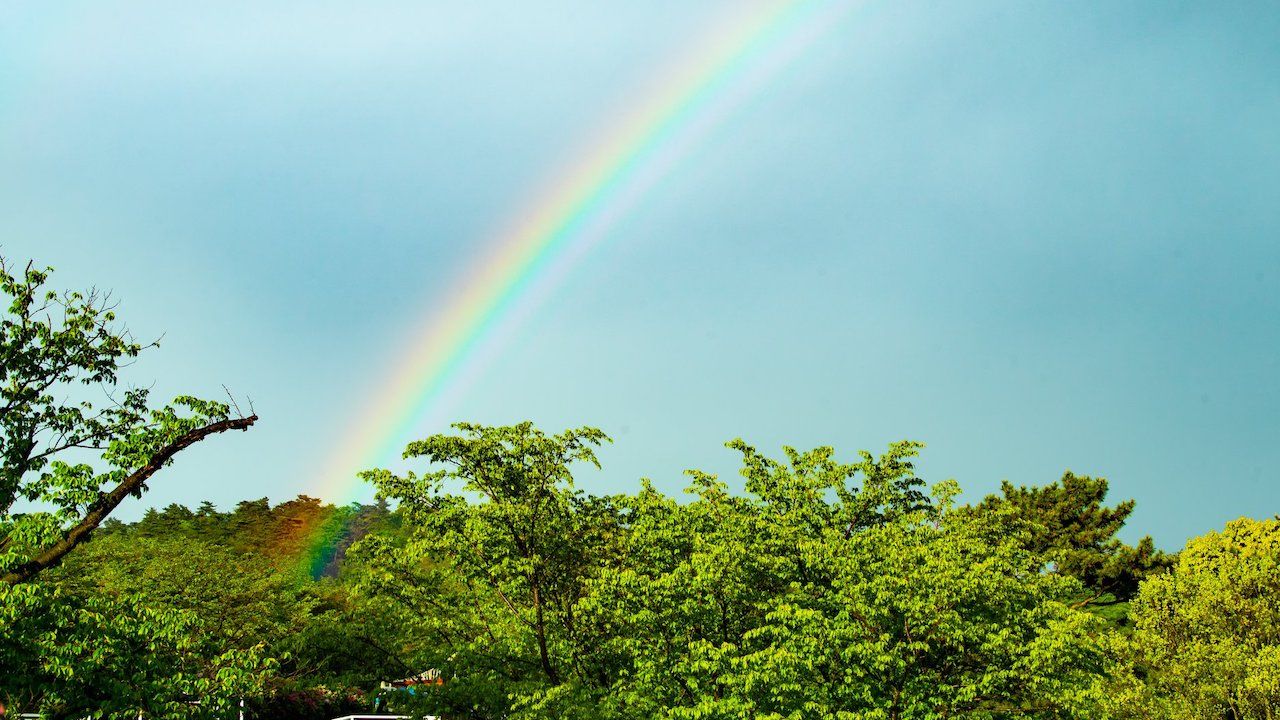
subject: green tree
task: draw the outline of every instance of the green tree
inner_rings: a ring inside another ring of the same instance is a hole
[[[978,512],[1011,509],[1028,524],[1025,548],[1045,559],[1055,571],[1079,579],[1086,590],[1076,602],[1081,605],[1100,606],[1127,602],[1136,594],[1142,581],[1167,569],[1173,559],[1155,548],[1151,537],[1143,537],[1136,546],[1127,545],[1116,537],[1134,510],[1134,500],[1123,501],[1111,508],[1103,504],[1109,489],[1107,479],[1076,475],[1067,471],[1060,480],[1042,487],[1015,486],[1005,480],[1000,495],[989,496],[977,508]]]
[[[743,453],[747,495],[735,496],[715,477],[694,472],[694,503],[676,503],[647,487],[630,507],[625,568],[604,573],[581,609],[588,624],[610,629],[599,643],[603,655],[626,670],[609,685],[602,702],[619,718],[974,718],[1086,716],[1106,660],[1093,642],[1099,621],[1061,602],[1079,586],[1068,578],[1038,573],[1039,559],[1022,547],[1024,528],[1009,512],[981,519],[951,510],[954,483],[939,484],[931,498],[921,493],[911,460],[919,446],[900,442],[878,459],[864,452],[859,463],[837,463],[829,447],[801,453],[787,447],[787,462],[772,461],[741,441],[730,444]]]
[[[49,273],[28,265],[20,273],[0,259],[0,289],[11,301],[0,327],[0,582],[12,585],[31,579],[56,563],[89,535],[127,497],[144,493],[147,481],[180,451],[212,435],[253,426],[257,416],[233,417],[229,406],[184,395],[160,409],[149,409],[147,389],[116,390],[122,365],[146,348],[117,325],[109,296],[95,292],[59,292],[44,288]],[[19,500],[41,509],[15,513],[14,506]],[[87,396],[108,396],[109,403],[97,408]]]
[[[158,512],[155,508],[149,508],[145,513],[137,528],[139,535],[145,537],[173,537],[183,535],[190,535],[194,529],[194,523],[195,515],[191,510],[174,502]]]
[[[257,646],[244,650],[224,650],[204,634],[195,614],[156,608],[135,597],[77,596],[40,582],[0,586],[0,700],[12,711],[40,710],[45,716],[59,718],[136,718],[140,712],[158,718],[198,717],[228,718],[238,697],[260,695],[275,663]],[[187,702],[199,698],[199,706]]]
[[[1073,577],[1042,573],[1042,558],[1027,549],[1030,526],[1010,507],[980,515],[952,509],[953,482],[926,496],[912,462],[919,445],[900,442],[879,458],[866,453],[853,463],[839,463],[830,447],[802,453],[788,448],[786,462],[773,461],[739,440],[730,444],[744,456],[745,494],[733,494],[714,476],[693,472],[692,502],[676,502],[645,484],[638,496],[592,498],[572,489],[572,461],[596,461],[591,447],[604,437],[588,427],[549,438],[527,423],[504,429],[462,424],[463,437],[439,435],[412,445],[406,454],[446,466],[423,476],[368,472],[382,495],[399,501],[405,533],[368,536],[358,546],[361,592],[396,618],[407,665],[444,670],[445,684],[429,693],[427,710],[468,718],[927,718],[1086,717],[1093,713],[1107,660],[1097,642],[1103,622],[1064,603],[1082,590]],[[466,494],[444,492],[450,482]]]
[[[264,500],[241,503],[235,512],[221,513],[207,501],[196,511],[173,505],[157,511],[148,511],[142,520],[129,524],[109,522],[58,566],[41,575],[40,584],[59,590],[62,602],[74,604],[133,603],[184,618],[183,627],[201,640],[191,666],[200,668],[200,657],[212,661],[228,651],[259,652],[279,662],[262,698],[249,697],[249,713],[287,713],[285,709],[323,697],[349,705],[349,697],[376,686],[379,680],[415,674],[392,654],[386,636],[396,631],[375,603],[366,603],[335,575],[316,578],[309,572],[308,553],[319,525],[336,525],[324,554],[335,572],[345,567],[342,555],[344,543],[384,523],[389,512],[385,505],[336,507],[303,497],[272,507]]]
[[[404,456],[423,459],[443,469],[400,477],[385,470],[364,473],[383,497],[398,500],[413,534],[398,546],[371,538],[362,543],[362,552],[378,569],[367,574],[365,583],[421,619],[416,625],[434,650],[414,653],[416,663],[448,664],[451,674],[462,679],[448,684],[441,710],[465,711],[476,717],[501,717],[509,695],[561,684],[581,665],[575,605],[585,593],[585,581],[601,563],[600,540],[609,530],[596,521],[610,517],[606,501],[588,499],[574,489],[570,466],[577,461],[598,464],[593,449],[609,439],[600,430],[584,427],[549,437],[526,422],[509,428],[459,423],[460,435],[438,435],[409,445]],[[467,495],[447,493],[445,484],[451,484]]]
[[[1159,717],[1174,720],[1269,720],[1280,715],[1280,519],[1258,521],[1244,518],[1227,523],[1225,529],[1190,540],[1170,572],[1144,581],[1133,605],[1134,633],[1124,645],[1133,662],[1131,673],[1115,694],[1119,717]]]
[[[164,535],[134,537],[122,533],[94,538],[71,555],[46,579],[66,593],[88,600],[97,597],[105,600],[129,598],[155,610],[185,614],[194,628],[221,652],[234,649],[250,649],[262,644],[274,657],[283,654],[281,648],[305,623],[316,602],[262,556],[237,551],[175,532]]]
[[[149,480],[182,450],[215,434],[252,427],[257,416],[234,416],[228,405],[184,396],[163,407],[150,408],[146,389],[117,390],[121,370],[146,347],[118,325],[110,297],[98,292],[59,292],[45,288],[49,272],[28,265],[19,270],[0,258],[0,289],[10,300],[0,325],[0,697],[27,696],[32,688],[40,688],[47,707],[61,710],[101,707],[139,709],[180,702],[179,693],[203,689],[238,692],[255,680],[259,661],[247,653],[229,657],[211,677],[192,672],[200,641],[184,634],[190,627],[188,616],[140,608],[126,601],[100,600],[81,602],[36,580],[86,540],[126,497],[142,495]],[[155,690],[155,697],[141,698],[127,687]]]

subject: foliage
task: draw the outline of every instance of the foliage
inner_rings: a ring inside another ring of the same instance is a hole
[[[439,698],[441,712],[464,712],[474,717],[503,717],[508,694],[557,685],[573,672],[580,635],[573,608],[586,591],[586,580],[602,561],[612,513],[606,500],[588,499],[574,490],[569,465],[578,461],[597,463],[592,448],[608,440],[598,429],[582,428],[549,437],[525,422],[517,426],[493,428],[459,423],[460,436],[439,435],[409,445],[405,457],[420,457],[447,467],[428,474],[399,477],[385,470],[365,474],[385,497],[396,498],[414,531],[409,541],[398,546],[379,540],[365,541],[362,551],[372,567],[364,579],[366,587],[381,594],[427,645],[409,650],[419,665],[446,666],[463,681],[447,683]],[[445,482],[460,482],[462,491],[484,498],[478,505],[462,495],[444,493]]]
[[[1249,720],[1275,717],[1280,709],[1280,521],[1240,519],[1227,524],[1224,530],[1190,540],[1171,572],[1145,581],[1133,606],[1135,632],[1125,647],[1134,664],[1116,704],[1124,717],[1161,717],[1173,720],[1229,719]]]
[[[310,521],[323,526],[344,525],[331,540],[342,545],[375,528],[392,527],[386,506],[336,507],[303,497],[273,506],[264,500],[242,502],[232,512],[220,512],[207,502],[195,511],[177,504],[148,512],[137,523],[108,522],[95,537],[34,583],[44,602],[68,613],[75,608],[94,608],[95,615],[141,616],[137,610],[145,607],[149,626],[162,622],[173,631],[160,645],[180,647],[182,653],[128,669],[118,657],[99,669],[73,668],[75,675],[100,681],[116,672],[162,679],[162,673],[184,673],[230,681],[237,666],[247,673],[234,685],[174,685],[167,698],[207,692],[210,702],[204,709],[178,702],[162,712],[154,702],[147,712],[157,717],[179,717],[223,707],[238,693],[247,698],[249,717],[311,717],[342,709],[328,717],[368,708],[369,700],[360,692],[377,686],[378,680],[411,674],[386,645],[388,628],[376,606],[353,593],[348,585],[330,577],[313,577],[299,561],[297,546],[306,542],[310,528],[300,529],[296,522],[303,507]],[[44,679],[10,691],[11,707],[30,708],[42,704],[51,709],[85,691],[85,686],[35,674]],[[94,625],[81,619],[50,637],[51,647],[73,649],[94,642]],[[102,706],[140,708],[138,694],[130,692]],[[32,657],[55,652],[26,643],[12,657]],[[101,693],[84,696],[97,703]]]
[[[527,423],[511,427],[458,426],[464,436],[436,436],[412,445],[405,455],[447,465],[443,470],[401,477],[384,470],[367,474],[383,495],[399,501],[413,532],[399,544],[370,536],[359,545],[364,591],[402,609],[403,624],[428,643],[404,650],[418,662],[443,669],[448,681],[428,692],[428,709],[455,717],[756,718],[1063,717],[1090,713],[1106,659],[1095,641],[1102,623],[1062,602],[1080,588],[1070,577],[1039,573],[1043,559],[1026,549],[1028,529],[1011,509],[979,515],[952,510],[953,483],[925,496],[911,462],[919,445],[899,443],[878,459],[864,452],[859,462],[840,464],[829,447],[802,453],[788,448],[786,464],[769,459],[739,440],[730,444],[743,455],[746,495],[733,495],[714,476],[693,472],[692,502],[678,503],[646,485],[636,497],[593,498],[573,489],[570,463],[596,460],[589,446],[604,439],[590,427],[547,437]],[[471,497],[444,492],[446,481],[458,481]]]
[[[732,496],[716,478],[694,472],[694,502],[680,505],[648,488],[636,502],[628,548],[644,559],[605,577],[589,609],[611,626],[607,649],[626,661],[607,698],[620,717],[719,718],[879,718],[1057,716],[1073,711],[1076,697],[1092,685],[1102,659],[1089,638],[1098,623],[1058,602],[1073,587],[1069,581],[1035,573],[1037,559],[1019,547],[1013,524],[984,524],[951,510],[954,483],[940,484],[931,498],[920,493],[911,461],[918,445],[900,442],[878,459],[864,452],[860,463],[837,464],[829,447],[803,453],[787,448],[787,464],[769,460],[739,440],[734,443],[744,457],[747,496]]]
[[[267,560],[277,570],[313,578],[336,578],[347,550],[355,541],[387,519],[389,511],[385,504],[366,506],[355,504],[340,507],[324,504],[318,499],[304,495],[272,506],[268,498],[240,501],[232,512],[222,514],[207,500],[195,510],[174,503],[161,510],[149,509],[138,523],[127,528],[118,523],[106,528],[111,532],[126,532],[135,537],[181,537],[223,546],[241,554],[251,554]]]
[[[118,326],[109,296],[96,292],[58,292],[45,287],[50,272],[28,265],[19,271],[0,258],[0,290],[11,300],[0,324],[0,698],[37,698],[45,708],[113,712],[143,708],[177,708],[184,692],[211,691],[227,696],[258,684],[268,664],[252,649],[237,653],[208,652],[202,638],[192,634],[189,615],[144,607],[129,598],[77,598],[34,582],[83,542],[127,496],[141,496],[149,479],[183,449],[215,433],[251,427],[257,417],[233,417],[227,405],[184,396],[163,407],[150,409],[146,389],[117,390],[121,370],[147,347]]]
[[[248,555],[201,540],[168,535],[141,538],[118,533],[95,539],[74,554],[47,579],[69,593],[85,598],[130,598],[152,609],[186,613],[197,632],[216,640],[219,647],[248,649],[260,645],[277,649],[301,626],[317,603],[260,555]]]
[[[666,497],[646,481],[635,495],[593,496],[576,488],[573,471],[609,439],[590,426],[548,436],[529,423],[500,428],[471,424],[410,444],[405,454],[428,465],[423,473],[365,472],[380,494],[377,506],[335,507],[305,496],[272,506],[266,498],[242,501],[231,512],[173,504],[126,525],[108,516],[127,497],[137,497],[179,451],[216,433],[251,427],[257,416],[237,417],[227,405],[184,396],[154,409],[144,389],[118,389],[122,370],[147,347],[118,326],[108,295],[47,291],[48,271],[13,268],[0,259],[0,289],[12,300],[0,324],[0,700],[12,709],[41,709],[52,717],[226,717],[244,697],[250,717],[317,718],[367,709],[379,681],[439,670],[443,681],[383,694],[393,711],[461,718],[627,720],[715,718],[904,720],[918,718],[1272,718],[1280,700],[1280,521],[1239,521],[1190,543],[1176,560],[1156,550],[1149,537],[1130,547],[1116,537],[1134,509],[1132,500],[1106,507],[1107,481],[1071,474],[1043,488],[1012,487],[974,507],[955,507],[952,481],[926,490],[913,465],[921,445],[905,442],[843,463],[826,447],[772,459],[739,439],[728,444],[742,456],[743,493],[707,473],[691,471],[687,500]],[[1132,600],[1132,633],[1122,626]]]
[[[232,512],[220,512],[207,501],[195,510],[177,504],[147,512],[138,523],[110,523],[46,579],[67,592],[84,597],[134,595],[153,607],[192,612],[203,632],[218,638],[222,648],[236,648],[262,643],[270,656],[278,660],[280,676],[271,686],[281,692],[296,690],[302,677],[308,684],[344,688],[375,683],[378,679],[406,672],[378,641],[384,630],[380,616],[344,583],[335,582],[348,545],[366,533],[391,521],[385,505],[335,507],[304,496],[272,506],[266,498],[240,502]],[[313,557],[327,558],[319,573],[311,573]]]
[[[14,586],[0,585],[0,667],[4,668],[3,693],[11,708],[39,708],[54,717],[133,718],[141,711],[152,717],[226,717],[236,697],[260,693],[274,665],[257,646],[229,652],[201,632],[194,614],[153,607],[136,598],[77,597],[37,582]],[[186,700],[199,697],[203,704],[191,705]]]
[[[1116,538],[1134,508],[1134,500],[1127,500],[1109,508],[1103,504],[1108,491],[1108,481],[1066,472],[1061,480],[1042,487],[1017,487],[1006,481],[1002,483],[1002,495],[987,497],[976,509],[981,512],[1011,509],[1029,525],[1024,548],[1046,559],[1055,571],[1078,579],[1087,590],[1077,602],[1082,605],[1102,605],[1127,602],[1135,595],[1142,581],[1167,569],[1173,559],[1156,549],[1150,537],[1143,537],[1136,546],[1128,545]]]

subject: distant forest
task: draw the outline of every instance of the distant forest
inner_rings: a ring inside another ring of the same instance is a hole
[[[336,578],[349,547],[376,526],[384,530],[393,527],[394,521],[385,500],[374,505],[353,505],[341,507],[324,504],[316,498],[301,495],[294,499],[272,506],[267,497],[239,502],[231,512],[221,512],[208,500],[193,509],[177,503],[161,509],[149,508],[139,521],[127,524],[113,518],[104,521],[98,537],[116,534],[129,538],[160,538],[181,539],[223,547],[239,553],[252,553],[273,561],[282,571],[294,566],[309,571],[314,578]]]

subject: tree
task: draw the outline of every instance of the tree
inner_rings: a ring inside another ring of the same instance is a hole
[[[714,476],[693,471],[692,502],[675,502],[645,483],[638,495],[595,498],[573,490],[570,463],[595,460],[590,444],[603,438],[589,427],[548,438],[527,423],[502,429],[460,424],[464,437],[438,435],[410,446],[407,454],[447,465],[443,471],[400,477],[384,470],[367,473],[383,496],[399,500],[407,531],[402,537],[366,536],[355,553],[362,565],[360,591],[398,617],[409,663],[445,670],[445,684],[430,691],[430,710],[456,717],[622,719],[677,718],[922,718],[1089,717],[1107,660],[1095,640],[1102,621],[1062,602],[1081,590],[1074,578],[1040,572],[1042,559],[1028,549],[1027,526],[1010,507],[980,516],[952,509],[953,482],[926,496],[912,462],[919,445],[899,442],[878,458],[864,452],[857,462],[839,463],[831,447],[802,452],[786,448],[786,462],[772,460],[740,440],[729,444],[742,454],[746,494],[734,494]],[[467,495],[445,493],[445,482],[459,483]]]
[[[1170,572],[1144,581],[1133,605],[1134,634],[1125,645],[1133,664],[1128,680],[1116,694],[1120,717],[1160,717],[1172,720],[1269,720],[1280,714],[1280,519],[1259,521],[1243,518],[1228,523],[1224,529],[1190,540]]]
[[[1076,475],[1067,471],[1059,481],[1042,487],[1015,486],[1006,481],[1002,483],[1001,496],[988,496],[976,509],[980,512],[1011,509],[1027,524],[1026,549],[1044,558],[1056,572],[1078,578],[1087,591],[1077,601],[1081,606],[1125,603],[1134,596],[1143,580],[1168,568],[1173,559],[1155,548],[1150,537],[1143,537],[1136,546],[1127,545],[1116,537],[1134,509],[1134,500],[1127,500],[1110,507],[1103,505],[1109,488],[1107,479]]]
[[[321,554],[330,559],[333,571],[346,568],[340,552],[347,541],[385,523],[390,510],[380,505],[336,507],[303,497],[272,507],[264,500],[241,503],[234,512],[221,513],[207,501],[195,512],[177,504],[147,513],[141,521],[127,524],[109,521],[87,542],[32,584],[58,593],[62,607],[141,606],[180,620],[180,627],[197,640],[185,661],[186,667],[216,674],[220,657],[229,652],[264,655],[275,662],[260,698],[246,697],[250,714],[301,718],[287,708],[327,699],[315,712],[322,715],[336,703],[353,711],[348,698],[361,695],[355,689],[376,687],[379,680],[414,674],[386,650],[395,645],[384,638],[400,629],[373,603],[365,602],[337,577],[313,577],[306,552],[314,542],[317,518],[324,524],[337,523],[336,545]]]
[[[1008,513],[982,519],[951,509],[955,483],[942,483],[927,497],[911,465],[919,445],[899,442],[878,459],[865,452],[858,463],[836,463],[831,447],[802,452],[786,448],[786,462],[773,461],[739,440],[731,444],[743,454],[747,496],[732,495],[716,477],[694,472],[693,503],[677,503],[647,487],[630,505],[625,568],[604,572],[581,610],[586,624],[610,629],[600,641],[601,657],[623,668],[600,700],[618,718],[972,718],[1085,716],[1105,661],[1092,639],[1099,622],[1061,602],[1078,586],[1071,579],[1037,573],[1039,560],[1021,546],[1020,524]]]
[[[406,522],[415,528],[411,538],[399,548],[372,538],[361,544],[363,555],[380,568],[365,580],[388,597],[398,598],[407,611],[420,617],[418,629],[437,644],[435,652],[418,653],[421,662],[443,663],[453,658],[451,669],[464,680],[449,685],[450,697],[439,700],[450,706],[500,717],[507,695],[533,688],[559,685],[572,674],[582,658],[575,653],[578,629],[573,607],[585,592],[585,581],[601,561],[597,540],[607,532],[608,504],[586,499],[574,489],[570,466],[577,461],[598,464],[593,449],[609,439],[599,430],[587,426],[549,437],[528,423],[498,428],[458,423],[462,435],[438,435],[409,444],[405,458],[422,458],[444,468],[419,475],[412,472],[402,477],[380,469],[363,475],[377,487],[380,497],[399,500]],[[482,501],[474,504],[465,496],[445,492],[446,482]],[[416,588],[402,589],[399,584],[412,577]],[[605,518],[604,530],[593,521]]]
[[[188,634],[190,617],[141,608],[127,600],[80,601],[36,580],[85,541],[126,497],[142,495],[149,480],[182,450],[213,435],[252,427],[257,415],[232,414],[231,406],[183,395],[159,409],[149,407],[147,389],[118,389],[121,371],[148,346],[138,342],[118,324],[110,296],[99,292],[58,292],[45,288],[50,270],[37,270],[30,264],[19,270],[0,258],[0,290],[11,300],[0,324],[0,628],[0,700],[40,687],[47,707],[63,712],[82,707],[140,708],[180,704],[179,693],[195,689],[242,689],[263,665],[252,653],[229,656],[211,678],[189,672],[200,642]],[[155,696],[140,697],[129,687],[157,690]]]
[[[238,697],[259,694],[274,665],[260,647],[226,650],[204,634],[195,614],[153,607],[135,597],[79,597],[40,582],[0,586],[0,702],[14,712],[39,710],[47,717],[136,718],[139,713],[161,718],[197,717],[228,718]],[[199,706],[188,703],[198,698]]]
[[[11,585],[29,580],[56,563],[89,535],[126,497],[142,495],[148,480],[182,450],[210,436],[230,430],[246,430],[257,421],[256,415],[232,417],[230,406],[186,396],[177,397],[171,405],[149,410],[147,389],[133,388],[116,393],[121,368],[147,348],[118,326],[110,296],[97,292],[58,292],[44,288],[50,270],[37,270],[29,263],[21,273],[0,258],[0,290],[12,300],[0,328],[0,582]],[[48,510],[14,513],[14,503],[20,500]],[[105,395],[108,403],[96,408],[91,395]],[[97,463],[83,461],[86,455],[97,455]]]
[[[46,580],[67,594],[88,601],[95,598],[106,600],[130,598],[154,610],[179,612],[190,617],[190,625],[217,648],[217,654],[234,649],[246,650],[261,645],[278,658],[282,653],[276,651],[302,628],[315,603],[263,556],[237,552],[227,546],[210,543],[176,531],[164,535],[134,536],[123,533],[96,537],[67,558],[62,566],[50,572]]]
[[[0,666],[18,669],[9,690],[23,699],[22,707],[39,707],[58,712],[111,710],[136,717],[137,710],[162,718],[192,714],[183,696],[199,697],[206,715],[230,708],[237,696],[261,692],[278,649],[305,620],[309,604],[263,561],[184,536],[179,528],[160,535],[151,527],[149,536],[122,531],[96,536],[34,582],[12,589],[4,609],[33,617],[11,618],[20,632],[11,633]]]

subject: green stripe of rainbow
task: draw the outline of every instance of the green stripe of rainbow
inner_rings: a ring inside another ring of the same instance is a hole
[[[699,46],[691,59],[680,63],[636,113],[628,115],[603,142],[595,144],[580,163],[504,232],[449,299],[445,313],[430,319],[381,390],[325,470],[327,495],[345,501],[358,486],[355,473],[395,457],[414,432],[427,430],[422,421],[438,410],[443,398],[480,364],[487,345],[491,352],[502,329],[531,308],[539,292],[547,292],[572,261],[605,236],[605,229],[689,147],[734,105],[827,28],[850,6],[849,0],[775,0],[737,6],[737,17]]]

